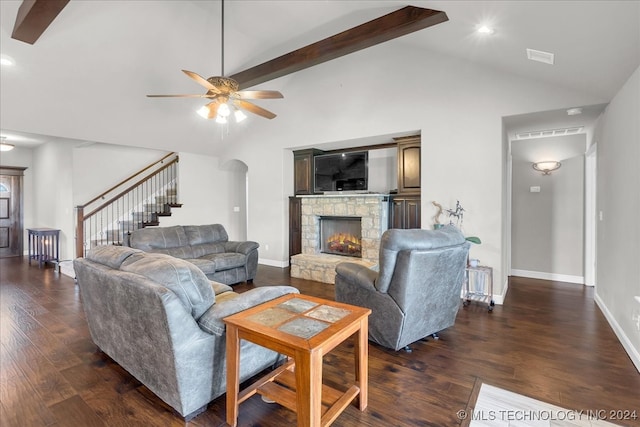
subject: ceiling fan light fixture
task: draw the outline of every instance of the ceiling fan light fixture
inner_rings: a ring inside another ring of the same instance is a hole
[[[231,111],[227,103],[222,103],[218,108],[218,115],[222,117],[228,117],[231,113]]]
[[[208,119],[209,113],[209,109],[206,105],[204,106],[203,106],[199,109],[196,111],[198,115],[205,119]]]
[[[241,110],[237,109],[236,109],[234,113],[234,115],[236,123],[239,123],[243,121],[247,118],[246,114],[244,114]]]
[[[215,119],[216,123],[221,124],[226,124],[228,121],[226,117],[219,114],[218,114]]]

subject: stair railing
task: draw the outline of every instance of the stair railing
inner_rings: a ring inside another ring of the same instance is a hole
[[[159,160],[147,166],[84,204],[76,206],[76,257],[83,257],[90,248],[98,245],[113,244],[119,245],[123,243],[125,236],[133,230],[151,225],[158,225],[158,216],[170,215],[171,206],[181,206],[178,202],[177,189],[178,164],[179,158],[177,153],[170,153]]]

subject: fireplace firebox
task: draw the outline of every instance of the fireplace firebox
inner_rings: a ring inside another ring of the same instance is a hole
[[[361,225],[361,217],[331,216],[319,216],[320,230],[319,236],[320,240],[320,251],[324,253],[348,256],[362,258]]]

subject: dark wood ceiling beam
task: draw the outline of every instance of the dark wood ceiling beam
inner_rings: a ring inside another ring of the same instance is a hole
[[[24,0],[19,8],[12,35],[13,38],[33,45],[58,15],[70,0]]]
[[[445,12],[423,8],[408,6],[396,11],[291,52],[269,61],[230,76],[239,83],[241,89],[254,86],[331,60],[375,45],[449,20]]]

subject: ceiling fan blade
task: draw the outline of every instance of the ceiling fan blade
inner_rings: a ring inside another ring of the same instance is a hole
[[[174,97],[193,98],[214,98],[218,96],[217,94],[175,94],[171,95],[145,95],[148,97]]]
[[[243,91],[235,92],[239,99],[270,99],[283,98],[283,94],[278,91],[268,90],[247,90]]]
[[[204,106],[209,109],[209,112],[207,117],[208,119],[212,119],[216,117],[218,109],[221,103],[219,99],[217,99]]]
[[[445,12],[436,10],[411,6],[407,6],[398,10],[327,38],[230,76],[234,80],[238,82],[241,89],[249,87],[287,75],[378,44],[447,21],[448,17]]]
[[[206,88],[216,93],[220,93],[220,92],[217,87],[216,87],[204,78],[198,74],[194,72],[186,70],[182,70],[183,72],[195,81]]]
[[[244,109],[254,114],[264,117],[268,119],[273,119],[277,115],[269,111],[250,102],[242,100],[232,100],[233,104],[240,108]]]

